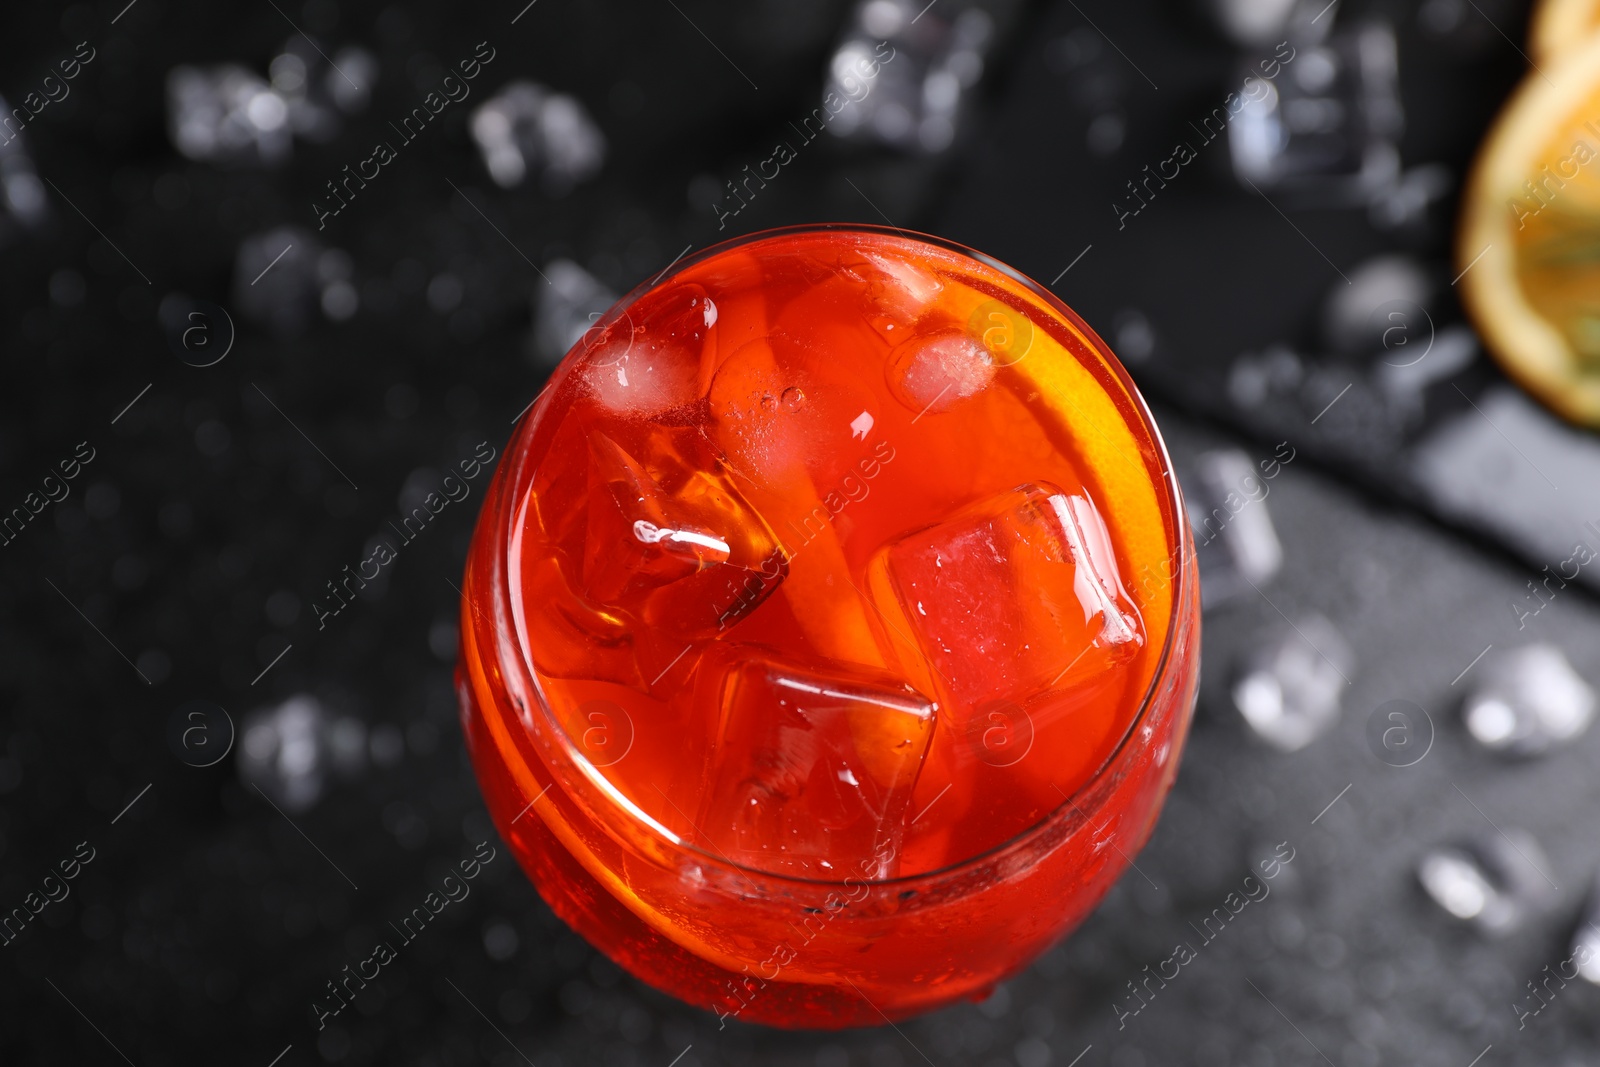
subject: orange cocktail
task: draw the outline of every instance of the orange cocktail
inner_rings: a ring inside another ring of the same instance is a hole
[[[464,726],[485,797],[501,831],[553,910],[618,963],[651,984],[725,1016],[782,1026],[866,1026],[982,994],[1086,916],[1145,840],[1175,769],[1194,699],[1200,621],[1192,545],[1166,454],[1143,403],[1108,349],[1072,312],[1035,284],[962,248],[885,229],[814,227],[759,235],[708,250],[622,301],[572,350],[517,431],[483,509],[466,571],[460,680]]]

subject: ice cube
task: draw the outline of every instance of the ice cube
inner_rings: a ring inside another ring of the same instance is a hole
[[[470,121],[471,136],[477,144],[492,179],[503,188],[514,188],[524,181],[530,170],[541,172],[547,190],[560,193],[599,170],[607,149],[604,135],[579,100],[529,81],[516,79],[473,110]]]
[[[632,613],[650,628],[685,637],[712,637],[750,612],[775,591],[787,572],[787,559],[770,529],[746,502],[697,429],[654,425],[634,429],[635,442],[628,448],[598,429],[591,431],[587,527],[581,571],[582,592],[591,603]]]
[[[616,295],[586,270],[572,260],[561,258],[546,264],[544,272],[550,283],[537,286],[535,298],[535,323],[532,338],[532,350],[539,362],[552,367],[571,349],[584,339],[601,315],[616,302]]]
[[[714,691],[721,713],[709,777],[713,783],[702,803],[696,825],[704,846],[736,863],[768,872],[811,878],[893,877],[908,815],[908,802],[934,729],[937,705],[895,678],[875,672],[796,665],[754,646],[731,646],[701,662],[701,691]]]
[[[703,353],[715,344],[716,305],[700,286],[683,282],[641,299],[616,319],[590,331],[581,339],[582,364],[578,374],[593,397],[609,411],[630,416],[655,415],[694,403],[706,394],[701,372]]]
[[[785,577],[787,564],[767,526],[735,488],[715,449],[695,425],[620,420],[580,398],[551,434],[530,495],[517,587],[525,590],[529,646],[538,669],[554,677],[604,680],[649,690],[658,679],[677,684],[662,672],[679,661],[678,681],[695,662],[685,647],[694,641],[713,640],[764,601]],[[714,542],[728,546],[724,560]]]
[[[1128,659],[1144,641],[1141,615],[1123,587],[1107,526],[1088,495],[1067,493],[1039,482],[995,496],[940,524],[910,534],[880,552],[872,566],[872,591],[889,618],[901,617],[957,704],[969,709],[996,700],[1018,701],[1049,690],[1067,689]]]
[[[1468,731],[1483,747],[1520,756],[1539,755],[1576,737],[1588,728],[1596,710],[1596,691],[1577,673],[1557,646],[1534,643],[1490,658],[1481,670],[1481,682],[1465,703],[1463,714]]]
[[[1360,358],[1383,352],[1382,361],[1389,366],[1410,365],[1421,362],[1431,339],[1425,331],[1432,319],[1427,305],[1435,284],[1421,261],[1403,254],[1382,254],[1365,260],[1349,271],[1349,284],[1329,287],[1323,302],[1321,334],[1327,347],[1338,354]]]
[[[1485,933],[1498,936],[1511,932],[1537,913],[1547,910],[1557,893],[1550,876],[1548,862],[1538,842],[1524,830],[1509,829],[1503,833],[1486,831],[1471,841],[1429,849],[1418,864],[1417,875],[1425,891],[1438,906],[1456,918],[1469,923]]]
[[[1204,6],[1223,31],[1237,45],[1258,48],[1274,41],[1283,35],[1300,0],[1206,0]]]
[[[238,774],[244,783],[256,786],[282,807],[291,811],[308,811],[320,799],[330,772],[347,778],[359,774],[365,765],[366,726],[357,719],[329,716],[316,696],[298,693],[279,705],[251,712],[244,719],[238,759]]]
[[[0,116],[6,116],[11,125],[0,125],[0,178],[0,247],[9,244],[17,229],[33,230],[43,224],[49,215],[44,187],[38,177],[25,140],[14,133],[13,108],[0,96]]]
[[[955,3],[937,8],[908,0],[859,0],[830,61],[824,96],[842,101],[827,128],[838,137],[931,154],[949,150],[969,109],[987,61],[1000,36],[997,30],[1013,21],[1019,6],[1012,2]],[[808,136],[818,120],[809,116],[802,123]]]
[[[843,544],[855,514],[843,514],[850,503],[864,499],[869,489],[863,478],[894,456],[873,413],[874,404],[864,388],[840,371],[836,353],[844,349],[801,342],[782,329],[737,345],[715,369],[707,394],[711,423],[707,430],[754,507],[779,535],[795,563],[785,583],[784,598],[813,652],[851,662],[883,667],[868,605],[839,579],[852,573]],[[799,314],[795,301],[785,315]]]
[[[957,330],[942,330],[930,335],[915,336],[901,343],[891,355],[889,375],[892,390],[899,399],[919,415],[946,411],[962,399],[977,394],[988,386],[994,377],[995,367],[989,351],[970,335]]]
[[[838,370],[830,351],[796,342],[785,330],[741,344],[717,365],[707,392],[713,423],[710,431],[736,467],[754,483],[780,497],[782,519],[794,519],[809,512],[832,492],[836,492],[876,444],[873,429],[877,422],[875,397]]]
[[[1205,452],[1194,459],[1192,476],[1182,476],[1186,506],[1197,549],[1203,605],[1208,609],[1247,593],[1276,574],[1282,563],[1282,548],[1265,501],[1269,488],[1243,450],[1228,448]]]
[[[1304,618],[1248,659],[1231,691],[1235,706],[1256,735],[1279,751],[1296,752],[1312,742],[1337,720],[1341,707],[1341,695],[1354,662],[1348,643],[1334,626],[1319,615]]]
[[[1283,77],[1265,80],[1256,69],[1246,68],[1243,105],[1226,125],[1233,172],[1246,189],[1289,192],[1301,203],[1371,203],[1393,190],[1400,177],[1400,154],[1396,143],[1404,121],[1398,89],[1397,50],[1394,30],[1385,24],[1372,22],[1334,33],[1324,44],[1303,41],[1292,61],[1283,63]]]
[[[174,67],[167,76],[168,132],[175,147],[190,160],[273,167],[287,161],[292,147],[288,104],[264,79],[240,65],[228,64],[204,70],[189,66]]]
[[[271,86],[286,102],[290,126],[296,135],[314,141],[324,142],[332,139],[340,130],[342,114],[355,114],[365,109],[378,75],[377,59],[363,48],[348,46],[328,57],[326,52],[309,38],[297,34],[286,41],[282,51],[268,64]]]
[[[1572,941],[1572,958],[1575,963],[1578,974],[1591,984],[1600,985],[1600,874],[1593,881],[1588,900]]]
[[[290,38],[269,65],[270,83],[242,65],[226,64],[204,69],[184,65],[172,69],[167,76],[168,124],[172,144],[189,159],[236,165],[280,166],[292,151],[292,135],[326,143],[339,133],[341,114],[354,114],[364,109],[378,73],[376,57],[360,47],[344,47],[329,60],[320,46],[299,34]]]
[[[917,265],[901,262],[876,250],[869,244],[864,244],[838,258],[834,273],[836,277],[854,284],[870,301],[871,309],[866,316],[867,322],[880,339],[893,348],[911,335],[919,321],[936,315],[947,326],[954,324],[935,309],[945,284],[936,272]]]

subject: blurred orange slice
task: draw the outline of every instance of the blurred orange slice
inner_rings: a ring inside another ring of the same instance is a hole
[[[1529,29],[1528,42],[1532,63],[1541,66],[1555,61],[1563,55],[1583,45],[1596,31],[1600,31],[1600,0],[1543,0],[1535,7]]]
[[[1456,252],[1461,298],[1485,342],[1511,375],[1564,418],[1600,427],[1600,35],[1593,35],[1580,47],[1527,78],[1500,115],[1481,148],[1468,183]]]

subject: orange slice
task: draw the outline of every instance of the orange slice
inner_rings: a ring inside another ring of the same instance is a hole
[[[1461,297],[1481,336],[1509,374],[1555,411],[1574,422],[1600,427],[1600,35],[1592,35],[1581,47],[1527,78],[1500,115],[1481,148],[1466,191],[1456,253]]]
[[[1600,0],[1543,0],[1535,6],[1528,34],[1529,51],[1533,63],[1540,66],[1556,61],[1560,57],[1585,43],[1600,27]]]

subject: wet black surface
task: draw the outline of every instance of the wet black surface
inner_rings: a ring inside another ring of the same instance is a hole
[[[14,103],[86,39],[97,56],[22,137],[46,186],[50,221],[0,248],[0,507],[12,508],[74,458],[78,474],[0,549],[0,910],[16,907],[75,854],[80,872],[0,956],[0,1059],[7,1063],[200,1063],[871,1064],[1447,1064],[1588,1062],[1600,992],[1576,981],[1518,1030],[1525,983],[1564,958],[1600,853],[1592,812],[1600,737],[1591,733],[1540,762],[1505,764],[1473,746],[1455,712],[1484,646],[1554,641],[1589,679],[1600,678],[1600,610],[1574,585],[1519,631],[1514,610],[1532,573],[1517,555],[1413,513],[1370,455],[1353,464],[1297,411],[1251,421],[1217,400],[1228,360],[1276,340],[1312,348],[1321,297],[1340,268],[1374,251],[1407,249],[1448,282],[1450,200],[1413,234],[1380,233],[1337,212],[1292,212],[1308,239],[1212,169],[1186,175],[1170,206],[1118,234],[1105,192],[1138,171],[1171,127],[1229,86],[1239,59],[1176,5],[1034,4],[1007,36],[966,133],[949,157],[908,157],[817,142],[724,231],[691,183],[718,185],[769,153],[773,132],[812,108],[845,5],[520,2],[482,9],[346,4],[209,8],[140,0],[8,13],[0,89]],[[1141,375],[1176,454],[1237,442],[1258,459],[1284,438],[1303,449],[1267,498],[1286,556],[1274,581],[1206,617],[1203,695],[1182,773],[1151,844],[1085,928],[987,1001],[878,1031],[809,1036],[728,1026],[627,979],[551,916],[493,835],[462,751],[451,685],[458,575],[484,481],[407,546],[384,580],[319,628],[315,604],[400,507],[485,442],[498,450],[547,371],[527,350],[542,265],[569,256],[617,293],[655,275],[684,250],[770,225],[823,219],[898,224],[969,242],[1046,281],[1093,244],[1055,289],[1113,341],[1134,307],[1158,339]],[[325,145],[298,142],[281,170],[232,169],[183,159],[165,136],[164,77],[174,64],[239,62],[260,72],[294,31],[291,20],[330,46],[365,45],[380,69],[370,108]],[[474,92],[530,77],[581,99],[607,137],[603,171],[565,194],[496,188],[467,136],[465,108],[451,108],[318,234],[312,198],[481,40],[495,51]],[[300,692],[366,727],[369,757],[291,819],[238,776],[239,749],[208,768],[172,739],[191,699],[221,704],[233,723]],[[1417,4],[1374,5],[1403,29],[1408,163],[1443,160],[1455,173],[1523,61],[1497,32],[1424,39]],[[1226,694],[1240,658],[1311,611],[1339,627],[1357,655],[1338,724],[1298,754],[1273,752],[1250,735]],[[1439,840],[1516,827],[1533,832],[1549,855],[1555,902],[1511,937],[1492,942],[1448,921],[1416,888],[1416,859]],[[301,333],[244,313],[259,296],[235,260],[244,238],[280,226],[348,254],[359,309],[341,322],[308,305]],[[498,857],[335,1021],[318,1031],[312,1001],[484,839]],[[1133,58],[1104,67],[1131,133],[1120,151],[1091,163],[1080,149],[1091,114],[1050,58],[1097,25]],[[228,308],[237,338],[211,367],[165,337],[157,307],[172,293]],[[1367,744],[1368,717],[1397,698],[1430,715],[1434,746],[1416,766],[1390,767]],[[1281,842],[1294,856],[1266,894],[1209,940],[1195,928]],[[1135,1015],[1129,989],[1185,940],[1196,956]],[[1524,10],[1486,3],[1461,11],[1520,39]]]

